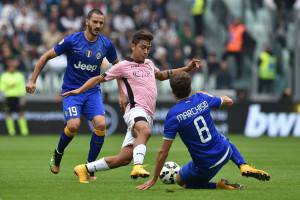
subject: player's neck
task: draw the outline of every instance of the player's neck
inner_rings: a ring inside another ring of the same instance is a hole
[[[137,58],[132,54],[131,53],[130,59],[135,62],[138,63],[144,63],[145,60],[140,60]]]
[[[190,97],[188,95],[187,97],[181,98],[179,98],[175,97],[176,102],[178,102],[186,99]]]
[[[90,42],[95,42],[97,40],[98,36],[95,36],[91,34],[88,30],[85,30],[84,33],[85,38]]]

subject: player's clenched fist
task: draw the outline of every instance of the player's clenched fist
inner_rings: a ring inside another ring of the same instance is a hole
[[[26,92],[31,94],[35,92],[36,88],[36,84],[31,81],[29,81],[26,86]]]

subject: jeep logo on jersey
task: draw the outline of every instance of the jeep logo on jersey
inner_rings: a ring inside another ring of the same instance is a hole
[[[88,58],[91,57],[92,53],[91,49],[90,51],[89,49],[86,53],[86,55]]]
[[[90,71],[92,72],[96,70],[97,66],[98,65],[93,65],[82,63],[80,60],[78,64],[74,64],[74,68],[83,70],[86,71],[84,70],[89,71]]]

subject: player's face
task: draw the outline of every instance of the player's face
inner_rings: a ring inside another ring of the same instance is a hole
[[[89,18],[91,19],[87,19],[86,22],[87,29],[90,33],[90,34],[94,36],[98,36],[102,30],[104,26],[104,17],[105,16],[101,15],[95,13]]]
[[[137,43],[138,44],[133,44],[132,47],[132,53],[135,60],[142,61],[142,62],[148,57],[150,50],[151,46],[151,42],[144,40],[142,40]]]

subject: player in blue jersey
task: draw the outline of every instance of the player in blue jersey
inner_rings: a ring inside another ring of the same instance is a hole
[[[156,162],[154,177],[145,183],[137,187],[138,189],[145,190],[149,188],[155,184],[168,155],[169,150],[176,135],[178,133],[181,139],[186,146],[192,158],[192,160],[182,167],[176,177],[176,182],[181,186],[185,188],[204,189],[240,189],[243,187],[238,184],[230,184],[227,180],[223,179],[216,183],[210,181],[229,160],[232,160],[240,169],[242,175],[264,181],[270,179],[270,175],[266,172],[247,165],[244,159],[237,149],[232,143],[216,130],[213,120],[210,114],[211,108],[217,108],[223,105],[230,106],[234,103],[228,96],[216,97],[201,92],[191,95],[191,80],[190,75],[184,72],[178,75],[174,75],[170,80],[170,84],[174,95],[178,103],[170,109],[165,120],[164,131],[164,136],[162,145],[157,157]]]
[[[105,56],[110,63],[114,64],[118,62],[116,51],[110,39],[104,36],[100,33],[104,26],[104,15],[99,9],[92,9],[88,14],[85,21],[86,29],[82,32],[77,32],[65,37],[55,46],[42,55],[36,65],[31,78],[26,87],[27,93],[34,93],[36,86],[36,81],[40,73],[47,61],[62,54],[66,54],[67,58],[67,67],[63,78],[62,93],[81,87],[87,80],[100,74],[100,66]],[[106,130],[103,103],[99,85],[96,86],[81,94],[75,96],[71,96],[63,98],[63,112],[66,120],[66,124],[50,162],[50,170],[55,174],[59,173],[61,160],[65,149],[78,131],[80,124],[80,118],[82,114],[93,123],[94,129],[91,137],[90,146],[87,162],[93,162],[97,157],[103,144]],[[91,180],[96,178],[91,174]]]

